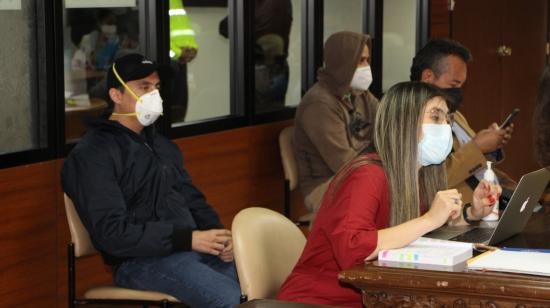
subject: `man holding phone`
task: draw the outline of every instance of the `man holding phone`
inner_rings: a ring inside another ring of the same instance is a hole
[[[483,173],[486,169],[486,161],[500,162],[503,158],[502,148],[508,143],[512,136],[514,125],[509,120],[509,124],[502,128],[496,123],[492,123],[488,128],[475,133],[469,125],[464,116],[459,111],[463,96],[462,87],[467,77],[467,64],[472,58],[470,51],[458,42],[448,39],[434,39],[427,43],[415,56],[411,69],[411,80],[429,83],[437,86],[443,90],[447,97],[447,102],[450,113],[454,113],[454,120],[452,125],[453,137],[453,150],[446,160],[448,184],[450,188],[457,188],[461,194],[464,204],[472,202],[472,194],[479,181],[483,178]],[[501,171],[494,169],[503,188],[503,196],[510,195],[517,183]],[[505,207],[507,200],[501,200]]]

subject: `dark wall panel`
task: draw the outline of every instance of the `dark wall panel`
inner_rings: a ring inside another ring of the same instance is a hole
[[[64,209],[59,172],[63,162],[59,160],[0,170],[0,205],[2,213],[0,219],[0,307],[67,307],[67,273],[66,269],[67,255],[66,248],[70,238]],[[184,153],[185,163],[195,183],[205,194],[208,200],[216,209],[226,227],[230,228],[233,217],[241,209],[252,206],[261,206],[283,211],[283,175],[279,155],[278,134],[286,126],[291,125],[292,120],[274,123],[232,130],[175,140]],[[81,294],[89,287],[110,282],[111,278],[98,256],[78,260],[77,294]],[[293,201],[295,216],[305,213],[299,194],[295,193]]]

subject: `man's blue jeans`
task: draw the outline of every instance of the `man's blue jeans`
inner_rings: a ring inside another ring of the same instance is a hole
[[[169,294],[177,298],[184,303],[192,307],[232,307],[240,303],[240,289],[234,262],[225,263],[216,256],[198,253],[192,251],[175,253],[169,256],[157,257],[140,257],[129,260],[119,266],[115,274],[115,283],[119,286],[129,288],[157,291]]]

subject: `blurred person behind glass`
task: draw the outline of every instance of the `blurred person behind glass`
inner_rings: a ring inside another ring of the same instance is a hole
[[[287,60],[288,56],[289,36],[292,23],[292,5],[290,0],[255,0],[255,43],[254,47],[255,63],[255,99],[256,113],[261,113],[283,109],[285,105],[285,98],[288,87],[289,73],[289,68]]]
[[[287,61],[289,44],[289,39],[292,23],[292,5],[291,0],[255,0],[254,54],[255,70],[255,109],[256,113],[261,113],[283,109],[285,105],[285,98],[288,86],[289,74],[289,66]],[[228,18],[226,17],[219,23],[219,31],[222,36],[228,38]]]
[[[95,43],[95,51],[94,55],[95,65],[95,69],[105,71],[109,69],[114,60],[119,47],[120,41],[118,34],[117,17],[112,10],[104,9],[97,10],[98,18],[98,26],[100,30],[98,33],[97,39]]]
[[[191,62],[196,57],[198,50],[198,45],[195,37],[196,33],[192,28],[191,21],[183,4],[183,0],[169,0],[169,7],[170,37],[170,51],[171,65],[175,73],[175,75],[171,89],[171,122],[183,122],[187,112],[188,102],[187,63]]]

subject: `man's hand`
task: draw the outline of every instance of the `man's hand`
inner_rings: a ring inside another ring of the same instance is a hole
[[[192,231],[192,250],[197,252],[209,254],[219,256],[223,252],[227,245],[227,243],[231,242],[231,231],[224,229],[213,229],[205,231]]]
[[[506,145],[511,139],[514,131],[514,124],[512,123],[507,127],[503,129],[501,129],[505,131],[505,133],[504,137],[502,141],[502,146]]]
[[[178,60],[179,63],[181,64],[185,64],[190,62],[196,57],[197,53],[197,49],[193,48],[185,47],[181,49],[182,52]]]
[[[501,148],[511,139],[511,135],[513,131],[513,125],[505,129],[500,129],[496,123],[493,123],[488,129],[484,129],[477,133],[473,140],[473,141],[484,154],[496,151],[496,150]]]
[[[234,258],[233,249],[232,240],[229,240],[226,245],[225,247],[220,254],[219,257],[222,261],[227,262],[232,262]]]

